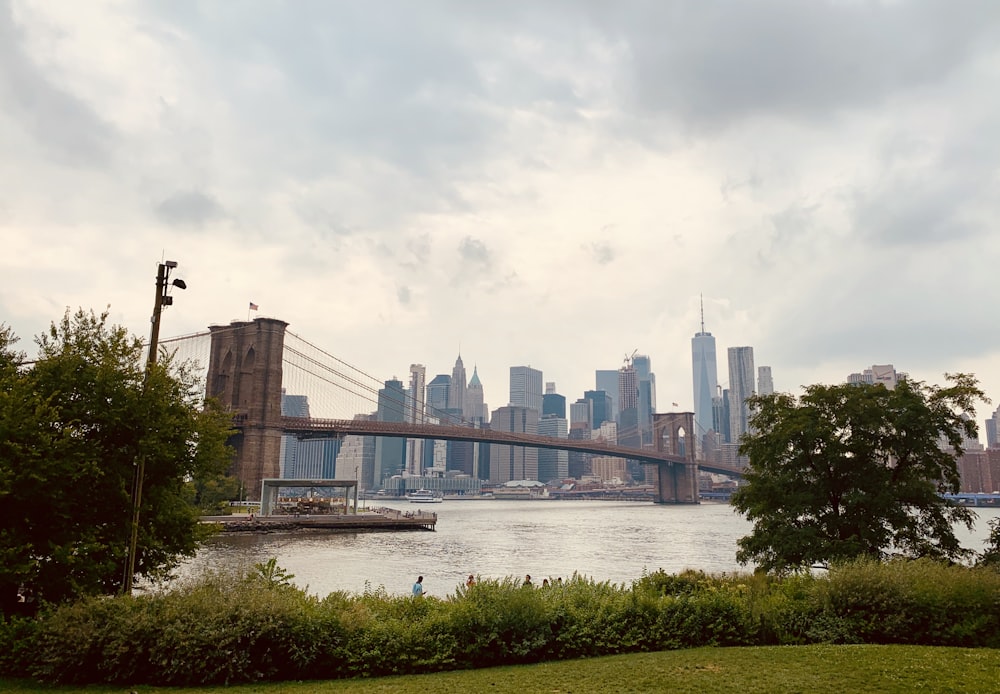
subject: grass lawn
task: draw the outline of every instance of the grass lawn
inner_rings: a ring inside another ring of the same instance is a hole
[[[489,692],[506,693],[669,692],[707,694],[719,692],[796,692],[852,694],[858,692],[1000,692],[1000,650],[871,645],[728,648],[705,648],[608,657],[415,676],[315,682],[289,682],[225,687],[169,688],[141,687],[128,688],[100,686],[86,688],[44,687],[29,682],[0,680],[0,691],[15,694],[82,691],[92,694],[170,692],[190,694],[319,694],[344,692],[428,694]]]

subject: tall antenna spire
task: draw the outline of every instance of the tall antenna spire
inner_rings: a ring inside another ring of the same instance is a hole
[[[704,318],[703,294],[700,294],[701,314],[701,332],[705,333]]]

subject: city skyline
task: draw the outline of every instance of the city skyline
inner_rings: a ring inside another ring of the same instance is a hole
[[[702,321],[723,348],[752,344],[758,363],[772,366],[776,389],[797,394],[803,384],[836,383],[867,365],[892,363],[918,380],[943,385],[945,372],[973,372],[992,397],[1000,400],[1000,323],[989,319],[999,247],[1000,200],[994,195],[1000,98],[989,88],[1000,76],[1000,5],[972,0],[959,12],[940,2],[862,3],[753,0],[720,8],[716,3],[516,4],[386,3],[379,8],[340,3],[279,6],[254,0],[236,5],[31,3],[13,0],[0,4],[0,244],[0,321],[14,329],[24,349],[69,307],[102,311],[140,337],[148,334],[157,262],[172,259],[187,287],[163,315],[162,337],[186,334],[253,315],[278,317],[319,346],[381,378],[408,381],[408,364],[426,363],[428,383],[460,353],[470,374],[476,366],[491,410],[503,405],[508,367],[537,367],[572,401],[593,387],[594,370],[616,370],[636,348],[655,366],[657,409],[693,409],[690,340]],[[980,405],[978,426],[996,406]]]

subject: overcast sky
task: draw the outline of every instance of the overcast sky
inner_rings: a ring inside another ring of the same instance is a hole
[[[725,348],[752,344],[757,364],[772,366],[776,388],[797,393],[802,384],[838,381],[875,363],[889,363],[921,380],[942,384],[944,372],[973,371],[991,398],[1000,399],[1000,3],[992,0],[806,2],[802,0],[601,2],[545,0],[501,2],[48,1],[0,0],[0,316],[32,351],[31,338],[70,307],[103,310],[138,334],[147,334],[158,261],[172,259],[189,287],[164,316],[164,338],[246,318],[250,300],[298,334],[373,375],[406,379],[410,362],[425,363],[429,375],[449,373],[460,348],[470,376],[477,364],[490,408],[507,404],[509,366],[531,364],[572,401],[594,386],[594,369],[615,369],[636,349],[652,358],[660,411],[693,407],[690,339],[699,328],[699,294],[704,296],[705,328],[717,337],[721,383],[726,383]]]

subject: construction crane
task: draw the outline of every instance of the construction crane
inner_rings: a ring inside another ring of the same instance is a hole
[[[631,367],[633,359],[636,354],[638,350],[636,348],[630,355],[626,353],[624,360],[624,365],[626,368]]]

